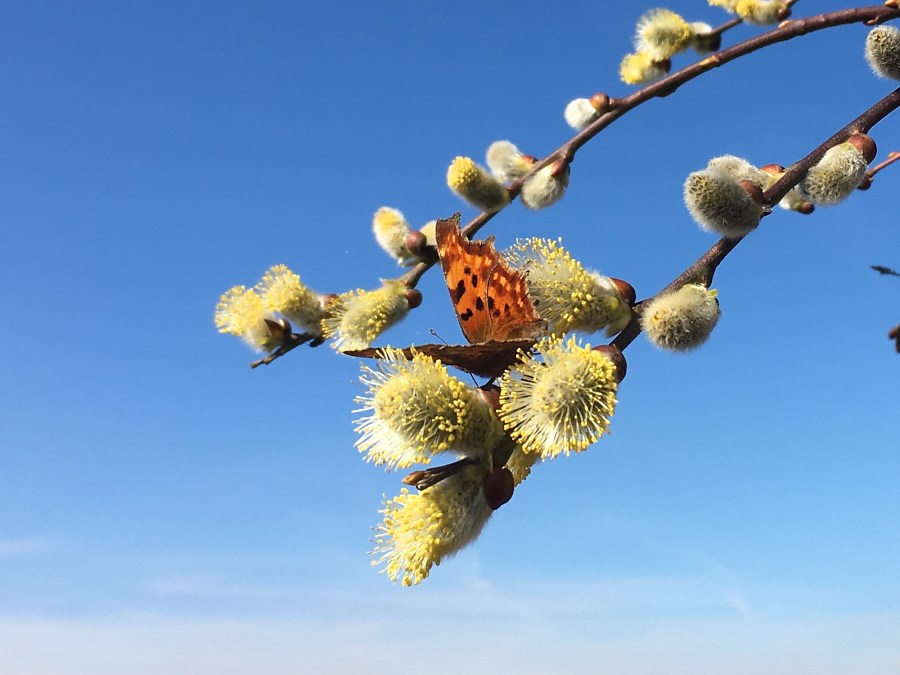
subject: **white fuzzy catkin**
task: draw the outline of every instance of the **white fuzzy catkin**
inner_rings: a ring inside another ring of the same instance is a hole
[[[405,238],[411,229],[403,214],[399,210],[389,207],[381,207],[374,213],[372,227],[375,238],[380,247],[401,265],[408,266],[416,262],[417,258],[410,252],[405,243]]]
[[[866,174],[867,162],[861,152],[851,143],[845,142],[828,150],[816,166],[810,169],[800,186],[811,202],[820,205],[835,205],[843,201],[859,186]]]
[[[760,189],[764,190],[770,182],[771,175],[762,171],[746,160],[740,157],[733,155],[723,155],[710,160],[707,166],[708,170],[719,170],[724,172],[735,181],[740,181],[744,180],[749,181],[757,185]]]
[[[506,189],[500,181],[468,157],[458,156],[452,161],[447,174],[447,184],[456,194],[477,208],[489,213],[499,211],[509,203],[509,195]]]
[[[736,238],[745,235],[757,227],[763,212],[762,207],[757,204],[729,174],[722,170],[713,168],[695,172],[689,175],[684,184],[684,197],[686,206],[694,219],[703,229],[721,234],[730,238]]]
[[[661,8],[656,8],[648,11],[639,19],[634,40],[636,51],[646,54],[655,61],[660,61],[666,59],[683,50],[689,45],[693,36],[693,31],[691,25],[675,12]]]
[[[564,115],[567,124],[575,130],[581,130],[596,120],[599,116],[598,112],[591,103],[589,99],[583,98],[578,98],[569,102],[565,108]]]
[[[530,170],[534,163],[532,159],[524,156],[514,144],[509,141],[495,141],[490,145],[486,154],[486,162],[492,175],[502,182],[513,182],[518,180]]]
[[[900,30],[892,26],[882,25],[872,29],[867,36],[865,48],[865,57],[868,63],[875,73],[882,77],[895,80],[900,80]]]
[[[671,351],[685,351],[696,348],[706,341],[717,323],[720,313],[716,291],[699,284],[687,284],[678,290],[652,299],[644,308],[641,315],[642,328],[649,341],[659,348]]]
[[[528,179],[521,188],[520,199],[525,206],[532,209],[540,209],[548,207],[560,199],[564,194],[569,183],[569,170],[565,171],[559,175],[553,175],[555,170],[555,164],[550,164],[539,171]]]

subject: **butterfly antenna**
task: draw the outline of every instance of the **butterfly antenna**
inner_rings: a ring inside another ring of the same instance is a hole
[[[429,329],[429,334],[430,334],[446,346],[450,344],[445,340],[432,328],[433,329]]]

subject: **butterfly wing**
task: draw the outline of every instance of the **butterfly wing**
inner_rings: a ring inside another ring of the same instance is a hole
[[[483,242],[473,242],[462,236],[459,226],[459,214],[455,214],[450,219],[438,220],[436,227],[437,250],[452,303],[463,334],[470,343],[481,343],[490,339],[491,323],[487,302],[487,287],[490,276],[499,258],[491,238]]]
[[[491,341],[475,345],[458,345],[424,344],[406,348],[401,351],[407,359],[412,359],[415,353],[421,353],[454,367],[477,376],[492,379],[499,377],[518,360],[519,350],[528,352],[535,342],[532,338],[506,341]],[[342,353],[352,356],[368,358],[384,358],[383,348],[367,348],[359,350],[350,350]]]
[[[470,241],[461,234],[458,213],[449,219],[439,220],[436,226],[436,236],[438,253],[453,306],[463,333],[470,343],[477,344],[495,340],[501,341],[536,337],[546,330],[546,323],[538,316],[529,293],[525,274],[511,268],[495,249],[492,236],[485,241]]]

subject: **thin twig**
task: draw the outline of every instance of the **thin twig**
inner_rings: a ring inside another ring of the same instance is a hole
[[[324,342],[324,338],[319,335],[308,333],[290,333],[284,340],[281,345],[265,357],[257,361],[251,363],[250,367],[254,369],[261,365],[267,365],[301,345],[307,343],[312,347],[316,347],[320,345]]]
[[[866,173],[866,177],[869,183],[874,179],[875,175],[885,168],[889,166],[900,159],[900,152],[896,151],[888,152],[887,159],[869,169]]]

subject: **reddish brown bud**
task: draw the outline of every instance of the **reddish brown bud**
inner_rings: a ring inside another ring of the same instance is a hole
[[[896,9],[900,9],[900,0],[886,0],[884,4],[888,7],[891,8]]]
[[[486,385],[475,390],[495,411],[498,411],[500,406],[499,398],[500,392],[500,388],[495,385]]]
[[[411,231],[404,237],[404,246],[414,255],[421,258],[427,245],[427,237],[420,231]]]
[[[877,152],[877,147],[873,139],[866,134],[858,133],[849,137],[847,141],[857,149],[863,156],[868,164],[875,158]]]
[[[618,278],[610,277],[610,280],[617,289],[623,298],[625,299],[629,306],[634,306],[636,299],[636,293],[634,287],[628,282]]]
[[[802,202],[794,209],[798,212],[804,215],[809,215],[813,213],[815,209],[815,207],[812,203],[808,202]]]
[[[521,158],[527,162],[532,166],[537,163],[538,159],[536,156],[527,154],[523,154],[522,153]]]
[[[791,15],[791,10],[788,6],[784,6],[778,11],[777,16],[778,21],[784,21],[788,19]]]
[[[562,159],[558,159],[550,165],[550,172],[551,176],[555,177],[559,177],[569,172],[569,164],[566,160]]]
[[[765,202],[762,190],[756,183],[746,180],[742,180],[738,183],[741,187],[755,203],[761,206],[764,206]]]
[[[321,300],[323,308],[327,310],[330,304],[336,300],[339,297],[338,294],[332,293],[328,293],[321,296]]]
[[[292,333],[292,327],[290,323],[287,319],[273,320],[265,318],[264,321],[272,337],[278,340],[283,340]]]
[[[404,296],[407,301],[409,309],[413,309],[421,305],[422,301],[422,296],[421,292],[416,289],[408,289],[404,292]]]
[[[768,164],[759,168],[760,170],[769,174],[774,175],[779,175],[785,173],[785,169],[782,165],[776,164]]]
[[[871,187],[872,183],[872,177],[867,174],[863,178],[863,179],[857,189],[863,191],[867,190]]]
[[[486,474],[483,480],[483,488],[485,497],[488,504],[492,510],[496,510],[511,499],[514,491],[514,480],[511,471],[504,467],[494,467],[493,470]]]
[[[593,351],[603,354],[612,361],[616,368],[616,376],[617,382],[621,383],[624,379],[627,373],[627,363],[625,357],[619,349],[613,345],[603,345],[593,348]]]
[[[603,114],[611,109],[611,98],[606,94],[601,92],[596,94],[589,99],[592,106],[599,114]]]
[[[413,472],[412,472],[402,479],[401,483],[408,485],[415,485],[426,476],[426,471],[422,470],[418,470]]]

